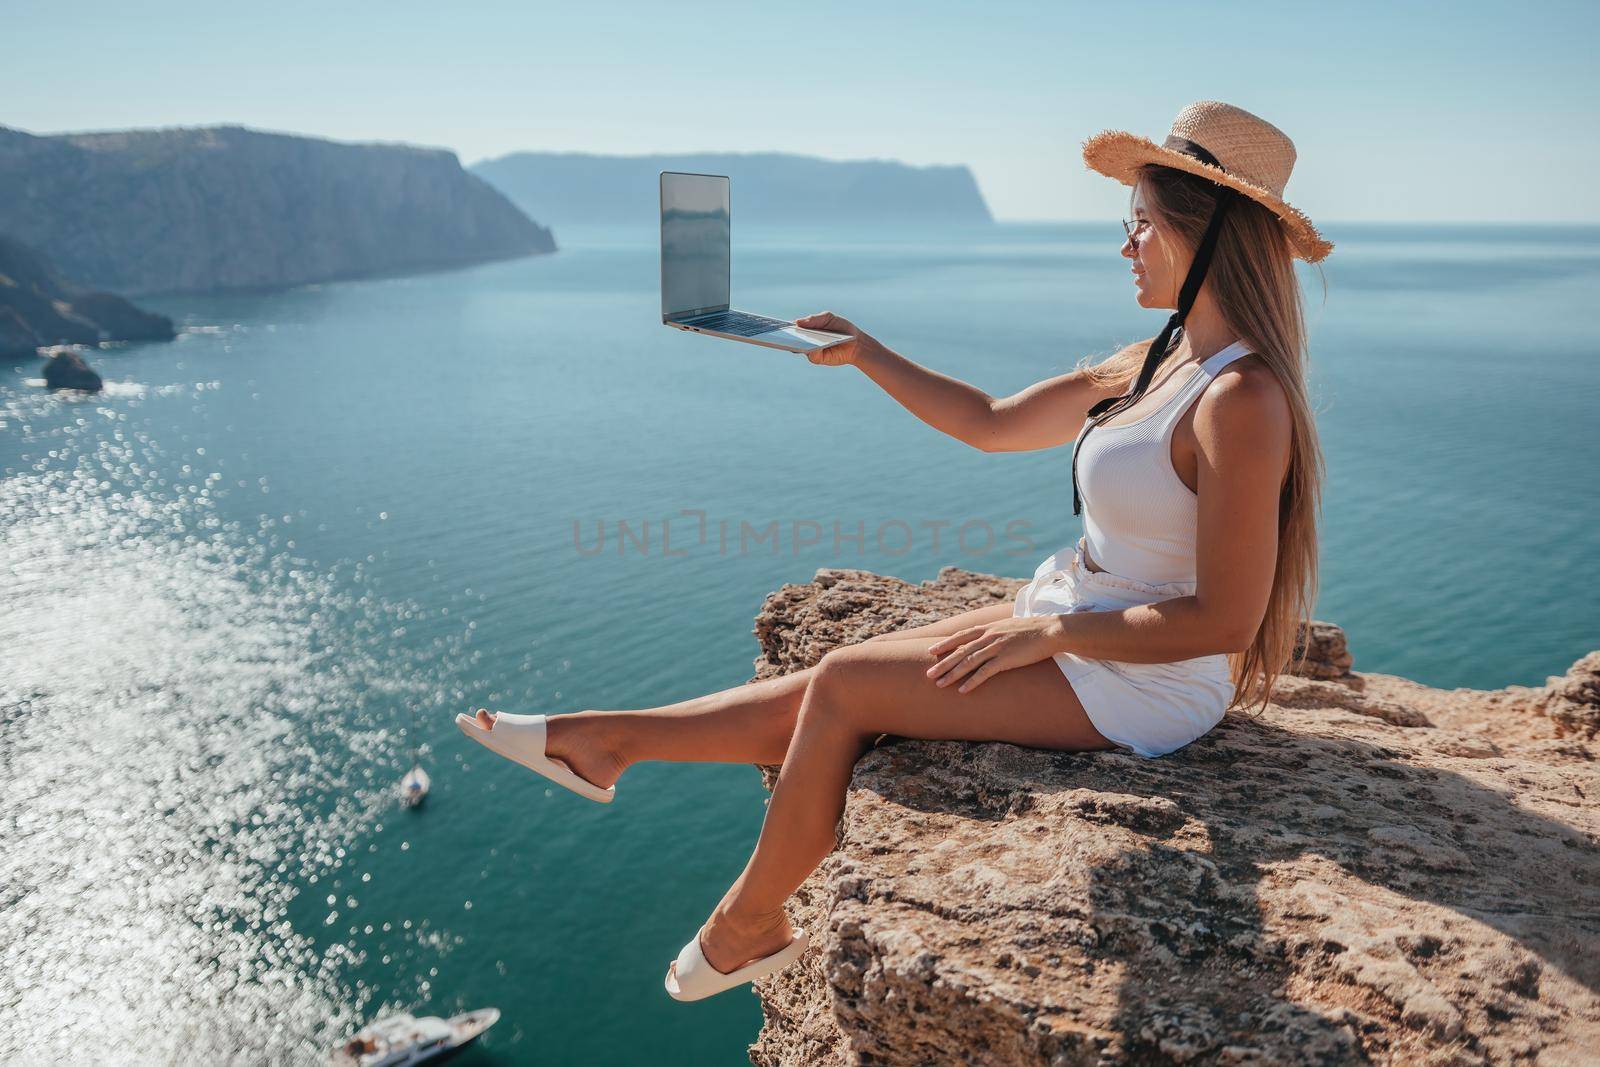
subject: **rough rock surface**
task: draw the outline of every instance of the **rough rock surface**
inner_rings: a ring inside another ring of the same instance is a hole
[[[453,152],[396,144],[352,144],[231,127],[153,129],[39,136],[0,126],[0,230],[50,254],[65,275],[89,287],[127,294],[267,288],[344,278],[425,270],[555,250],[554,238],[481,179],[464,171]]]
[[[1600,787],[1595,768],[1598,652],[1546,687],[1440,691],[1394,676],[1355,673],[1337,626],[1313,625],[1303,676],[1286,676],[1264,715],[1230,717],[1205,737],[1160,760],[1112,752],[1073,754],[1004,745],[884,739],[858,763],[835,851],[789,902],[792,919],[812,932],[815,946],[799,964],[755,983],[766,1021],[749,1055],[756,1065],[1205,1063],[1210,1064],[1594,1064],[1600,1038]],[[813,665],[828,649],[1010,598],[1021,582],[948,569],[922,587],[858,570],[821,570],[810,585],[787,585],[770,596],[756,621],[758,680]]]

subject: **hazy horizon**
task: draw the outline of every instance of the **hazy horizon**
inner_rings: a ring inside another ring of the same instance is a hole
[[[1458,4],[1441,13],[1362,2],[1338,10],[1238,2],[1194,20],[1191,6],[1156,1],[1131,14],[1092,7],[1015,3],[989,7],[979,19],[955,5],[927,4],[916,16],[823,3],[807,8],[804,22],[785,12],[703,3],[668,21],[649,5],[626,4],[602,13],[487,3],[456,13],[403,4],[386,8],[381,26],[361,12],[291,0],[266,16],[183,0],[146,13],[95,1],[69,9],[28,1],[9,10],[23,48],[0,71],[1,123],[43,135],[147,127],[232,125],[346,141],[402,143],[449,149],[467,166],[522,150],[632,156],[691,152],[789,152],[827,159],[969,166],[993,214],[1001,221],[1100,221],[1125,214],[1126,189],[1083,166],[1080,144],[1101,129],[1128,129],[1160,143],[1180,107],[1196,99],[1228,100],[1281,127],[1295,142],[1299,157],[1285,197],[1317,222],[1600,222],[1587,177],[1600,163],[1592,113],[1600,78],[1587,54],[1600,20],[1595,5],[1567,2],[1526,9],[1484,2]],[[109,56],[73,67],[70,79],[56,76],[63,55]]]
[[[470,170],[482,164],[525,153],[592,156],[598,158],[646,158],[668,155],[794,155],[841,163],[877,162],[902,164],[913,167],[962,166],[960,162],[917,164],[887,157],[835,157],[773,149],[686,149],[669,152],[616,153],[564,148],[525,148],[475,159],[458,158],[464,169]],[[271,129],[230,122],[111,128],[82,128],[42,131],[10,125],[13,130],[40,137],[71,136],[123,132],[133,129],[189,129],[240,126],[259,133],[315,138],[343,143],[403,145],[420,149],[454,152],[449,146],[407,141],[330,137],[291,130]],[[1316,221],[1346,225],[1440,226],[1517,226],[1552,227],[1567,224],[1569,219],[1474,218],[1468,219],[1400,219],[1344,218],[1326,216]],[[994,224],[1099,224],[1108,221],[1103,217],[1053,217],[997,216]],[[1600,218],[1579,221],[1585,227],[1600,226]]]

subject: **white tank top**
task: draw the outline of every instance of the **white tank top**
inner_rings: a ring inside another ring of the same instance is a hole
[[[1163,405],[1128,424],[1102,425],[1090,432],[1087,420],[1075,444],[1085,540],[1092,563],[1111,574],[1154,584],[1196,581],[1197,495],[1181,481],[1171,463],[1171,435],[1183,415],[1227,363],[1250,353],[1243,341],[1237,341],[1205,360]]]

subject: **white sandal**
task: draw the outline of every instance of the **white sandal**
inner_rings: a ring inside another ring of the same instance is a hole
[[[463,733],[495,752],[522,765],[580,795],[601,803],[609,803],[615,798],[615,785],[603,789],[578,775],[563,761],[547,756],[545,750],[547,732],[545,715],[527,715],[501,712],[496,715],[492,731],[478,725],[475,715],[458,714],[455,721]]]
[[[808,933],[799,928],[788,945],[774,953],[727,974],[719,971],[707,961],[700,946],[700,934],[705,930],[703,926],[683,948],[673,965],[669,967],[664,983],[667,991],[675,1000],[686,1001],[699,1000],[753,980],[788,966],[804,953],[808,945]]]

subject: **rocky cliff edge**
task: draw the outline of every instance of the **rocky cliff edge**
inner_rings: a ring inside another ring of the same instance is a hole
[[[40,347],[56,345],[91,345],[110,341],[169,340],[175,336],[171,319],[141,310],[116,294],[86,291],[61,277],[46,257],[0,233],[0,359],[33,355]],[[73,365],[73,374],[89,370],[75,354],[59,365],[53,359],[49,366],[65,368]]]
[[[396,144],[346,143],[228,126],[117,131],[39,136],[0,126],[0,230],[50,256],[64,275],[85,287],[129,295],[272,288],[343,279],[424,271],[553,251],[555,239],[481,179],[465,172],[450,151]]]
[[[766,1020],[749,1056],[762,1067],[838,1064],[1367,1063],[1593,1063],[1600,1045],[1600,794],[1595,759],[1600,712],[1600,651],[1543,687],[1438,690],[1395,676],[1355,672],[1338,627],[1316,623],[1304,677],[1286,677],[1261,718],[1232,715],[1204,738],[1160,760],[1110,752],[1075,754],[1010,746],[884,738],[857,765],[836,849],[789,903],[793,920],[812,932],[814,947],[798,965],[755,983]],[[770,596],[757,619],[757,680],[813,665],[828,649],[1010,598],[1021,582],[950,569],[919,586],[857,570],[820,570],[810,585],[787,585]]]

